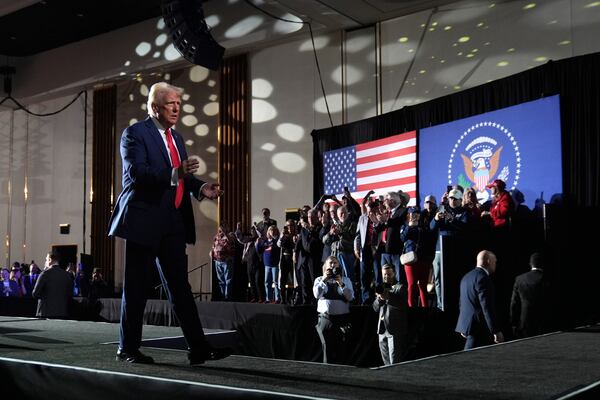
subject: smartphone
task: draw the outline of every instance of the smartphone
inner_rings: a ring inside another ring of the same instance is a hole
[[[447,188],[446,193],[448,193],[452,190],[453,186],[451,185],[447,185]]]

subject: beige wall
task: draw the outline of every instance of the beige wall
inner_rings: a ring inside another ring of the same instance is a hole
[[[83,246],[83,217],[85,192],[89,192],[92,132],[91,127],[91,114],[88,115],[88,147],[87,151],[88,183],[84,193],[84,113],[82,96],[63,112],[55,116],[41,117],[27,115],[23,110],[15,111],[6,110],[0,112],[0,146],[3,160],[0,175],[2,186],[0,201],[0,234],[2,234],[3,264],[16,261],[29,262],[33,259],[38,263],[43,263],[47,251],[54,245],[78,245],[78,252],[89,252],[90,204],[85,201],[87,228],[85,250]],[[58,110],[72,100],[73,96],[61,98],[30,106],[30,110],[37,113],[48,113]],[[58,232],[60,223],[71,224],[70,234],[64,236]],[[27,200],[24,190],[27,184]],[[8,191],[9,182],[11,189],[10,197]]]

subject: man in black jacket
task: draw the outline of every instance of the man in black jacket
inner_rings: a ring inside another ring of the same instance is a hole
[[[549,283],[544,274],[543,256],[539,253],[533,253],[530,258],[530,262],[531,270],[516,277],[512,294],[510,310],[510,317],[514,332],[517,337],[526,337],[541,334],[547,326],[549,305],[548,302],[550,290],[549,289]]]
[[[39,277],[32,292],[33,297],[39,299],[37,309],[36,316],[48,318],[68,318],[69,314],[70,302],[73,295],[73,279],[71,275],[59,266],[59,262],[58,255],[54,253],[48,253],[46,260],[46,267]]]

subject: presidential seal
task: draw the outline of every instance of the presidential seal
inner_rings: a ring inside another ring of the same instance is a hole
[[[486,186],[491,180],[500,179],[507,183],[507,189],[513,189],[517,187],[521,170],[521,156],[516,138],[507,128],[497,122],[485,121],[473,125],[463,132],[452,149],[448,165],[448,185],[457,183],[465,188],[472,187],[476,190],[477,196],[480,202],[485,202],[490,198],[490,193]]]

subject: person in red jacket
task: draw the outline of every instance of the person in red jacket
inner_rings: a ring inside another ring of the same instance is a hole
[[[499,179],[497,179],[487,185],[487,188],[491,189],[492,197],[492,204],[489,212],[485,211],[481,213],[481,217],[488,216],[491,218],[491,222],[492,228],[498,228],[507,229],[509,225],[509,219],[514,209],[514,205],[511,195],[505,190],[506,186],[505,182]]]

